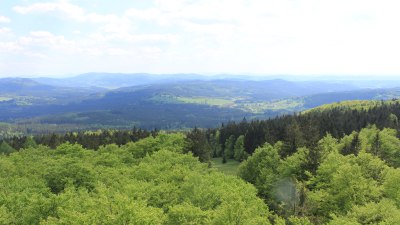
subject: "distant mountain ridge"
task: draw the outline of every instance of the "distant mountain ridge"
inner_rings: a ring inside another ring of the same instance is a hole
[[[144,85],[160,83],[167,83],[177,81],[191,80],[202,79],[210,79],[205,76],[200,75],[196,74],[171,74],[161,75],[142,73],[125,74],[123,73],[88,73],[82,74],[72,77],[66,78],[48,78],[44,77],[40,78],[32,78],[36,81],[41,83],[55,86],[78,87],[92,87],[92,86],[105,88],[112,89],[124,87]]]
[[[216,80],[198,80],[174,82],[140,86],[126,87],[113,90],[112,93],[125,92],[134,92],[140,90],[144,90],[151,91],[155,93],[159,93],[170,94],[178,96],[196,96],[209,97],[232,98],[242,97],[242,98],[254,100],[271,100],[299,96],[303,96],[320,93],[345,91],[358,89],[352,85],[338,85],[334,83],[315,82],[311,81],[307,82],[293,82],[280,79],[255,81],[251,80],[238,80],[218,79]]]
[[[193,126],[204,127],[213,127],[228,121],[246,119],[263,119],[285,114],[302,111],[325,104],[348,100],[392,99],[400,96],[400,88],[392,88],[370,89],[361,88],[357,81],[292,81],[280,79],[267,79],[238,76],[221,75],[216,77],[193,74],[172,74],[158,75],[142,73],[138,74],[104,73],[90,73],[68,78],[36,78],[32,79],[22,78],[0,78],[0,122],[9,122],[23,124],[39,124],[45,126],[49,124],[76,126],[100,127],[105,126],[109,127],[128,128],[134,126],[145,128],[172,129],[188,128]],[[360,86],[372,84],[367,82]]]
[[[0,93],[10,93],[25,91],[31,92],[34,91],[47,91],[55,88],[55,87],[37,82],[31,79],[25,78],[1,78],[0,81]]]
[[[310,77],[280,75],[260,76],[250,75],[242,74],[244,75],[237,74],[233,75],[229,74],[204,75],[193,73],[163,74],[137,73],[114,73],[92,72],[90,73],[80,74],[72,77],[62,78],[51,78],[47,77],[33,78],[31,79],[43,84],[67,87],[91,87],[95,86],[110,89],[114,89],[124,87],[136,86],[153,84],[168,83],[186,81],[199,81],[222,80],[255,81],[278,80],[282,80],[299,83],[313,81],[316,83],[335,83],[339,85],[351,85],[357,88],[389,88],[400,87],[400,79],[386,80],[380,80],[376,78],[372,79],[365,79],[346,77],[319,78]]]
[[[84,87],[80,88],[70,87],[62,87],[45,84],[39,82],[32,79],[26,78],[0,78],[0,106],[2,102],[1,99],[6,99],[15,103],[16,104],[23,104],[25,105],[38,104],[42,105],[47,104],[66,104],[72,102],[82,101],[83,99],[92,98],[106,90],[98,87]]]

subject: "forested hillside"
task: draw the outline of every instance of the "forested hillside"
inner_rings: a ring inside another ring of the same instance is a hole
[[[81,223],[99,223],[183,224],[396,224],[400,219],[400,146],[398,117],[400,112],[400,103],[396,100],[386,101],[358,101],[338,103],[324,106],[296,115],[278,117],[270,120],[229,123],[217,129],[193,129],[187,132],[148,131],[136,128],[124,131],[105,130],[11,138],[3,140],[0,145],[2,180],[2,194],[0,199],[2,223],[37,223],[50,224],[77,221]],[[232,171],[237,171],[237,177],[223,174],[216,170],[235,175]],[[242,163],[232,164],[232,159]]]
[[[400,103],[397,99],[387,101],[350,101],[322,106],[305,112],[292,115],[285,115],[266,120],[256,120],[248,121],[244,120],[238,123],[234,122],[228,123],[216,129],[211,129],[207,131],[209,139],[218,144],[224,149],[230,138],[233,142],[243,134],[244,141],[244,146],[248,154],[252,154],[256,147],[263,145],[266,142],[273,144],[279,141],[283,141],[286,154],[291,154],[300,146],[312,147],[316,145],[318,141],[328,133],[336,138],[340,138],[353,132],[374,124],[379,128],[393,128],[397,130],[399,127],[398,117],[400,117]]]
[[[298,224],[396,224],[400,221],[399,200],[400,187],[397,183],[400,175],[400,148],[398,115],[400,115],[400,105],[398,99],[389,101],[352,101],[323,106],[297,115],[279,117],[271,120],[230,123],[218,129],[207,131],[214,157],[223,157],[223,161],[234,159],[242,162],[238,173],[240,177],[256,186],[259,194],[273,211],[282,217],[299,216],[303,218]]]
[[[286,115],[316,107],[325,104],[348,100],[385,100],[400,97],[399,88],[391,88],[399,81],[394,81],[390,84],[370,81],[366,83],[355,81],[332,80],[320,81],[296,81],[277,79],[257,78],[245,76],[222,76],[210,77],[192,74],[183,77],[179,75],[121,74],[90,73],[68,78],[37,78],[33,79],[23,78],[5,78],[0,80],[0,136],[4,137],[19,133],[31,135],[54,132],[59,133],[70,131],[76,131],[100,129],[130,129],[134,126],[146,129],[166,129],[170,130],[187,129],[195,127],[214,128],[229,121],[241,121],[245,116],[248,120],[273,118],[278,115]]]

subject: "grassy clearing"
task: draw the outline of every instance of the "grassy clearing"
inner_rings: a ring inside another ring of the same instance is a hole
[[[176,97],[177,100],[181,102],[193,104],[202,104],[216,106],[226,106],[233,105],[234,103],[234,101],[220,98],[216,98],[200,97]]]
[[[262,113],[266,111],[267,110],[275,110],[273,111],[282,110],[295,110],[302,109],[304,102],[300,99],[283,99],[285,100],[281,100],[266,102],[255,102],[245,103],[240,106],[243,110],[254,113]]]
[[[163,103],[177,103],[196,104],[200,104],[214,106],[226,107],[231,106],[235,104],[234,100],[230,100],[221,98],[198,97],[184,97],[176,96],[168,94],[161,94],[163,95],[158,95],[151,98],[152,101]]]
[[[1,97],[0,95],[0,102],[4,101],[8,101],[13,99],[12,98],[6,97]]]
[[[240,164],[241,163],[237,161],[232,159],[227,160],[227,161],[224,165],[222,162],[222,157],[218,157],[220,158],[212,158],[211,163],[212,161],[212,167],[217,169],[219,171],[227,175],[237,175],[238,169]]]

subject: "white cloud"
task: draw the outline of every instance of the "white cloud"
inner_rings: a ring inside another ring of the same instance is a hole
[[[11,19],[7,17],[3,16],[0,15],[0,23],[7,23],[11,22]]]
[[[161,15],[161,14],[160,10],[155,8],[143,9],[142,9],[131,8],[125,11],[125,16],[139,18],[139,19],[148,20],[158,20]]]
[[[52,2],[36,3],[26,6],[17,6],[13,7],[14,11],[20,14],[43,13],[54,13],[59,16],[63,16],[76,21],[85,22],[102,23],[107,22],[107,23],[119,20],[118,16],[112,14],[102,15],[95,13],[88,13],[81,7],[77,5],[72,4],[65,0],[60,0],[62,1]]]
[[[168,43],[172,43],[176,42],[179,38],[175,35],[167,34],[138,34],[120,33],[104,34],[96,33],[89,36],[93,41],[98,42],[106,42],[121,41],[131,43],[138,43],[140,44],[160,42]]]
[[[2,27],[1,29],[0,27],[0,34],[4,34],[2,35],[7,34],[11,33],[11,29],[6,27]]]
[[[14,42],[0,42],[0,52],[13,52],[22,50],[23,48],[16,43]]]
[[[63,14],[68,16],[73,19],[82,20],[84,16],[84,11],[81,7],[68,3],[70,2],[64,1],[60,1],[56,2],[53,2],[35,3],[31,5],[27,6],[17,6],[13,7],[14,11],[20,14],[41,13],[50,12],[54,12]]]
[[[0,52],[11,54],[19,54],[24,56],[45,58],[48,54],[52,53],[57,52],[58,55],[65,54],[75,54],[83,52],[81,49],[74,41],[68,40],[63,36],[59,35],[55,35],[47,31],[32,31],[27,35],[13,38],[7,41],[0,41]],[[11,34],[11,30],[4,28],[0,28],[0,34],[4,31]]]
[[[400,32],[396,28],[400,20],[400,15],[397,11],[400,6],[398,0],[387,0],[378,2],[374,0],[338,0],[332,1],[310,0],[175,0],[154,0],[146,9],[132,6],[117,10],[103,8],[101,13],[64,0],[14,6],[14,11],[21,15],[34,14],[47,14],[64,19],[66,27],[73,27],[69,33],[58,33],[47,26],[41,29],[50,31],[26,31],[25,35],[7,39],[7,44],[3,44],[3,49],[11,49],[17,46],[28,52],[47,55],[51,53],[55,60],[63,61],[72,55],[77,58],[88,56],[96,65],[113,64],[124,67],[120,57],[125,56],[133,57],[138,62],[133,65],[127,62],[126,69],[151,70],[147,72],[230,72],[239,73],[243,71],[258,73],[290,73],[294,74],[345,73],[400,73],[400,66],[396,61],[400,46]],[[0,34],[11,33],[10,28],[0,28]]]
[[[54,55],[59,58],[77,57],[122,56],[132,56],[144,58],[153,58],[163,53],[161,49],[155,46],[151,43],[162,42],[169,42],[175,38],[174,36],[164,35],[131,35],[121,36],[114,34],[112,35],[102,36],[98,34],[94,34],[85,39],[80,39],[80,41],[70,40],[62,35],[56,35],[48,31],[32,31],[27,35],[19,37],[13,41],[4,42],[0,42],[0,51],[15,54],[20,54],[25,56],[34,57],[47,58]],[[117,41],[132,43],[132,45],[128,46],[118,44]],[[149,42],[149,45],[139,44],[144,42]]]
[[[75,42],[65,39],[65,37],[61,35],[55,35],[47,31],[33,31],[27,36],[21,37],[18,42],[21,45],[27,48],[40,48],[45,51],[50,50],[58,50],[63,51],[60,53],[72,53],[77,52],[79,51],[79,47],[77,47]]]

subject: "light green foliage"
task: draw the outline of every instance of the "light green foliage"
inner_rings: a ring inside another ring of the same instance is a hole
[[[318,142],[316,146],[307,148],[303,147],[297,148],[295,152],[287,157],[279,153],[283,146],[279,143],[274,146],[267,144],[257,149],[254,154],[242,163],[239,170],[240,177],[256,186],[260,195],[264,198],[271,209],[286,219],[287,224],[397,224],[400,219],[400,173],[398,168],[399,152],[400,143],[395,130],[391,129],[378,130],[375,126],[370,126],[357,133],[355,132],[338,140],[328,134]]]
[[[35,141],[32,136],[28,136],[26,139],[25,144],[24,142],[23,147],[24,149],[31,148],[35,148],[37,147],[37,143]]]
[[[400,165],[400,148],[397,147],[400,146],[400,139],[397,138],[397,131],[393,129],[387,128],[380,130],[375,127],[377,126],[370,126],[361,130],[358,135],[359,141],[359,150],[370,153],[386,161],[390,166],[399,167]],[[353,146],[355,131],[350,135],[346,136],[341,139],[340,143],[339,148],[342,152],[351,151],[351,149],[358,146]]]
[[[292,216],[287,220],[289,220],[288,224],[291,225],[312,225],[312,224],[307,217],[296,217]]]
[[[208,213],[204,211],[200,208],[188,203],[185,203],[177,205],[171,207],[168,216],[168,224],[173,225],[178,224],[199,225],[203,225],[210,224],[210,220],[207,214]]]
[[[339,150],[341,154],[347,155],[351,154],[356,155],[362,150],[362,142],[359,137],[359,133],[354,131],[351,134],[346,136],[341,139],[339,147]]]
[[[169,224],[269,224],[270,213],[262,200],[256,196],[257,191],[253,186],[233,176],[228,176],[208,168],[207,164],[200,163],[196,157],[181,153],[185,147],[184,136],[180,134],[162,134],[154,138],[150,136],[139,143],[124,146],[110,145],[102,147],[97,151],[86,150],[79,145],[63,144],[53,150],[43,146],[28,149],[9,155],[0,156],[0,224]]]
[[[185,97],[172,95],[170,94],[160,94],[162,95],[157,95],[149,99],[155,102],[168,103],[179,103],[196,104],[209,105],[214,106],[227,107],[231,106],[235,104],[234,99],[216,98],[211,97],[195,96]]]
[[[234,145],[234,159],[240,162],[246,159],[248,156],[247,152],[245,151],[244,144],[244,135],[240,135],[237,139]]]
[[[197,104],[203,104],[208,105],[225,107],[230,106],[234,104],[234,101],[226,99],[219,98],[201,97],[176,97],[176,100],[180,102],[186,103]]]
[[[178,96],[170,94],[160,94],[150,98],[151,101],[163,103],[176,103],[197,104],[214,106],[223,107],[235,108],[243,110],[243,111],[257,114],[261,114],[267,111],[300,111],[305,109],[304,105],[305,101],[301,98],[293,98],[276,100],[268,101],[255,101],[245,96],[234,96],[228,97],[224,96],[223,98],[214,97],[196,96]]]
[[[304,185],[296,179],[305,175],[303,168],[307,159],[308,149],[304,148],[300,149],[299,151],[283,160],[280,157],[279,152],[282,146],[279,142],[274,146],[267,144],[257,149],[253,155],[243,162],[239,168],[239,176],[245,180],[255,185],[259,193],[267,202],[270,207],[282,215],[286,215],[298,212],[304,203]]]
[[[309,149],[302,147],[304,148],[299,148],[297,152],[292,155],[285,158],[282,162],[281,166],[279,167],[279,171],[282,177],[290,177],[294,176],[298,179],[304,178],[306,176],[304,173],[304,167],[308,159],[307,158],[309,153]]]
[[[321,112],[334,109],[338,109],[345,110],[343,109],[358,110],[367,110],[371,108],[376,107],[382,106],[388,104],[388,105],[393,104],[399,103],[400,101],[400,100],[390,100],[386,101],[376,100],[352,100],[348,101],[345,101],[334,103],[323,105],[306,111],[306,113],[311,112]]]
[[[361,150],[367,152],[373,153],[373,154],[377,155],[378,148],[374,148],[377,147],[381,147],[379,146],[373,146],[378,144],[376,143],[381,140],[378,139],[378,140],[375,138],[379,137],[380,130],[374,125],[372,126],[370,126],[366,129],[362,129],[359,133],[359,137],[361,141]]]
[[[316,188],[323,188],[328,187],[329,183],[333,178],[333,174],[337,171],[339,167],[348,163],[348,157],[346,157],[338,153],[330,153],[325,160],[319,167],[317,171],[317,176],[314,177],[310,180],[315,184],[317,184]]]
[[[240,108],[248,112],[257,113],[263,113],[268,110],[277,111],[281,110],[290,111],[300,111],[304,110],[304,103],[305,103],[304,99],[298,98],[289,98],[291,99],[275,100],[271,101],[253,102],[247,102],[239,104],[238,103],[239,108]]]
[[[353,157],[352,163],[360,166],[363,176],[367,178],[372,179],[376,181],[380,184],[382,184],[384,180],[385,176],[388,171],[389,167],[385,162],[378,158],[378,157],[368,153],[361,152],[357,157]]]
[[[307,151],[304,157],[305,160],[302,162],[302,166],[298,172],[296,173],[302,175],[300,178],[303,180],[308,179],[311,175],[316,173],[316,171],[321,163],[326,160],[326,159],[330,153],[338,153],[339,149],[338,144],[338,140],[334,138],[329,134],[328,134],[320,140],[318,142],[316,147],[311,148],[307,149]]]
[[[400,219],[400,208],[399,210],[391,200],[384,199],[377,203],[371,202],[366,204],[362,206],[354,206],[352,210],[345,216],[336,217],[328,224],[332,225],[341,224],[369,224],[394,225],[399,223]]]
[[[57,197],[57,216],[51,216],[43,220],[42,224],[127,224],[162,224],[165,220],[165,216],[162,210],[151,206],[147,206],[146,201],[140,199],[136,200],[118,190],[105,187],[104,185],[98,185],[95,192],[89,192],[83,189],[76,190],[73,188],[69,188],[63,193]]]
[[[396,167],[400,167],[400,141],[397,137],[397,131],[393,129],[384,128],[380,133],[379,131],[380,143],[380,149],[377,155],[386,161],[387,161],[389,165]]]
[[[338,144],[338,140],[332,137],[332,135],[328,134],[318,142],[318,149],[320,153],[321,158],[321,162],[322,161],[327,157],[329,153],[336,152],[338,152],[337,146]]]
[[[0,96],[0,102],[5,101],[9,101],[13,99],[9,97],[8,97]]]
[[[14,150],[7,142],[3,141],[2,142],[0,145],[0,154],[5,154],[7,155],[11,153],[15,152],[15,148]]]
[[[236,136],[232,135],[225,141],[224,156],[227,158],[225,159],[230,159],[234,158],[234,151],[235,141],[235,137]]]
[[[328,157],[320,166],[317,172],[317,176],[310,182],[317,188],[308,194],[308,203],[315,214],[319,214],[328,217],[330,213],[344,213],[350,210],[353,205],[361,205],[371,201],[378,200],[381,196],[381,189],[378,182],[372,178],[374,176],[365,173],[365,168],[368,163],[363,161],[363,165],[360,165],[355,162],[363,160],[356,160],[354,155],[343,156],[337,153],[331,153]]]
[[[344,156],[336,152],[331,152],[318,168],[316,176],[310,180],[310,185],[316,188],[307,195],[308,200],[307,204],[313,214],[320,215],[324,218],[329,218],[331,213],[336,213],[339,215],[352,211],[354,207],[363,205],[373,201],[379,201],[382,197],[382,185],[389,168],[381,159],[362,150],[357,156],[351,155]],[[373,137],[371,130],[362,130],[360,133],[360,139],[364,149],[368,148],[366,136]],[[337,218],[331,224],[339,224],[344,218]],[[348,219],[348,223],[353,220]],[[399,189],[398,185],[395,189]]]
[[[396,204],[399,208],[400,206],[400,186],[399,188],[400,180],[400,169],[396,169],[390,168],[384,178],[383,189],[384,195],[388,198],[393,199]]]
[[[349,219],[351,218],[342,217],[338,217],[334,215],[333,214],[333,219],[326,224],[331,225],[359,225],[361,224],[357,222],[356,219],[353,218]]]
[[[97,156],[96,166],[111,167],[116,167],[122,162],[125,164],[130,164],[138,160],[134,159],[131,153],[125,149],[129,147],[128,146],[132,147],[129,142],[128,144],[120,148],[115,144],[112,144],[100,147],[97,151],[100,153],[102,153]]]
[[[374,180],[363,177],[362,170],[361,166],[355,165],[346,164],[340,167],[339,167],[337,171],[333,174],[333,178],[328,189],[328,193],[333,196],[332,200],[340,210],[346,211],[350,208],[352,204],[363,204],[369,201],[377,200],[380,196],[379,188]]]
[[[269,200],[273,199],[273,192],[275,185],[279,178],[278,169],[281,163],[281,160],[277,148],[274,147],[266,143],[265,145],[256,149],[252,156],[243,162],[239,168],[239,176],[243,179],[255,185],[258,190],[260,195]]]
[[[176,152],[182,153],[184,150],[185,144],[185,136],[181,133],[169,134],[161,133],[155,137],[150,137],[140,140],[136,142],[131,142],[121,148],[131,153],[134,159],[140,159],[144,157],[148,154],[151,154],[160,150],[163,149],[171,151]]]
[[[9,210],[3,205],[4,206],[0,206],[0,224],[11,224],[15,219],[13,218],[13,214],[9,212]]]
[[[279,210],[280,214],[289,215],[296,215],[303,210],[305,194],[306,188],[305,187],[304,180],[306,180],[311,176],[308,170],[307,166],[309,159],[310,152],[308,148],[303,147],[298,149],[296,153],[283,159],[278,169],[280,178],[276,184],[274,191],[275,195],[274,197],[280,207],[276,209]],[[293,223],[296,224],[301,224],[299,223]]]

